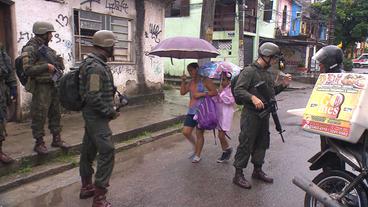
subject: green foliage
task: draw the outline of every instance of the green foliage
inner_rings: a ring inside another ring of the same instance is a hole
[[[173,86],[168,84],[164,84],[162,88],[164,89],[162,90],[172,90],[173,88]]]
[[[32,172],[32,167],[28,165],[23,165],[25,166],[21,166],[17,172],[21,174],[26,174]]]
[[[145,131],[141,133],[135,138],[140,139],[150,137],[152,136],[152,133],[148,131]]]
[[[351,59],[344,59],[343,64],[345,72],[346,71],[352,71],[353,65],[353,63]]]
[[[336,18],[335,25],[335,45],[343,41],[343,49],[349,48],[353,48],[355,42],[365,41],[368,36],[368,0],[337,0]],[[311,6],[316,12],[318,14],[322,15],[321,18],[327,22],[329,16],[331,11],[331,0],[327,0],[322,3],[316,3]]]
[[[65,154],[63,154],[57,157],[56,160],[56,161],[64,163],[74,163],[75,161],[75,155],[67,153]]]
[[[15,170],[16,173],[24,174],[31,173],[33,169],[32,168],[32,161],[28,158],[23,158],[21,161],[21,163],[19,168],[16,172]]]

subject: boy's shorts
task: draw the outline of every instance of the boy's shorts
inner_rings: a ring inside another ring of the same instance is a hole
[[[192,118],[194,118],[194,115],[192,114],[187,114],[185,119],[184,122],[184,126],[188,127],[192,127],[193,128],[197,126],[198,124],[198,122]]]

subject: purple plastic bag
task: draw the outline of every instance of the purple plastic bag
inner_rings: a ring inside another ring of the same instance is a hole
[[[214,101],[213,101],[211,97],[207,96],[201,100],[203,101],[198,106],[196,115],[194,116],[194,120],[197,120],[198,124],[198,127],[201,129],[209,130],[216,129],[218,122],[216,110],[216,106]]]

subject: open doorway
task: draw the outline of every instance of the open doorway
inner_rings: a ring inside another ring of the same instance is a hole
[[[14,63],[14,56],[13,58],[14,50],[13,42],[12,23],[11,7],[14,3],[15,2],[8,0],[0,0],[0,42],[2,42],[5,49],[7,53],[11,58]],[[18,103],[17,105],[18,100],[17,102],[11,104],[8,108],[8,121],[12,121],[16,120],[17,109]]]

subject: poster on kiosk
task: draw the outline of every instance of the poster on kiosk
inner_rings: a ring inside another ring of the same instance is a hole
[[[367,89],[368,81],[368,75],[362,74],[338,73],[326,73],[319,76],[309,100],[303,115],[302,128],[307,131],[327,136],[352,143],[358,142],[365,129],[368,129],[368,93]]]

